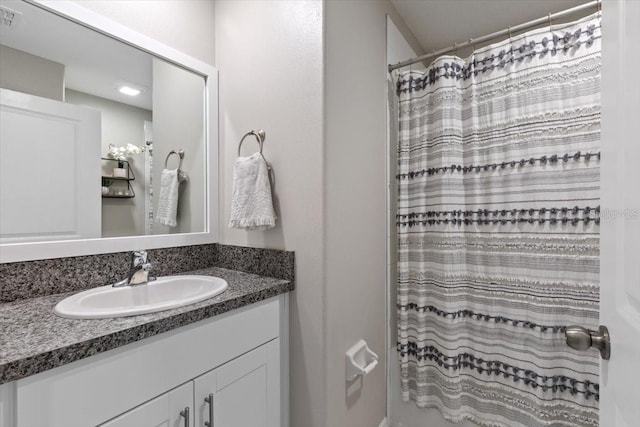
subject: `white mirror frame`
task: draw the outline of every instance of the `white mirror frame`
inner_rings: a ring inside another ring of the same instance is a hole
[[[198,60],[83,7],[77,3],[66,0],[25,0],[31,3],[74,22],[175,64],[201,75],[205,78],[206,137],[205,141],[207,190],[205,196],[205,231],[192,233],[102,238],[62,241],[4,244],[0,245],[0,263],[4,263],[126,251],[137,249],[148,249],[183,246],[218,242],[218,176],[219,172],[218,153],[218,73],[216,68]]]

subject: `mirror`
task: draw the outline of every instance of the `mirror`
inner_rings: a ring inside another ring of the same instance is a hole
[[[217,149],[214,129],[217,124],[215,105],[216,71],[211,67],[70,2],[33,2],[0,0],[3,20],[0,26],[0,262],[132,249],[213,242],[216,238],[217,183],[214,179]]]

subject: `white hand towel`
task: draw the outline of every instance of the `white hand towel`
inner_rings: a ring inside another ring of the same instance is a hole
[[[229,228],[266,230],[275,226],[276,217],[273,207],[271,189],[266,162],[260,153],[256,153],[251,156],[237,158],[233,171],[233,183],[231,213]]]
[[[160,192],[155,222],[171,227],[177,227],[177,216],[178,198],[179,182],[178,171],[175,169],[171,170],[163,169],[161,173]]]

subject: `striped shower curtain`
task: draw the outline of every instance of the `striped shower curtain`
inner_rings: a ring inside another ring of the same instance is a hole
[[[571,323],[596,329],[599,315],[600,54],[601,28],[599,15],[572,23],[536,30],[475,51],[467,60],[448,55],[439,58],[424,71],[409,70],[398,74],[399,119],[397,232],[398,236],[398,343],[403,401],[414,400],[420,407],[437,407],[447,419],[456,422],[468,419],[482,426],[598,426],[599,358],[598,351],[576,352],[564,344],[564,329]]]

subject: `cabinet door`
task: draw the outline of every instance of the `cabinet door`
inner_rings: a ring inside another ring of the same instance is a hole
[[[119,416],[114,419],[103,424],[99,427],[180,427],[193,426],[193,382],[189,382]],[[189,418],[188,423],[186,422],[185,413]],[[184,409],[188,407],[188,414]]]
[[[210,412],[209,403],[204,400],[211,394],[213,397],[213,427],[280,427],[280,391],[279,340],[275,339],[227,363],[195,380],[196,427],[204,427],[206,422],[210,422]]]

